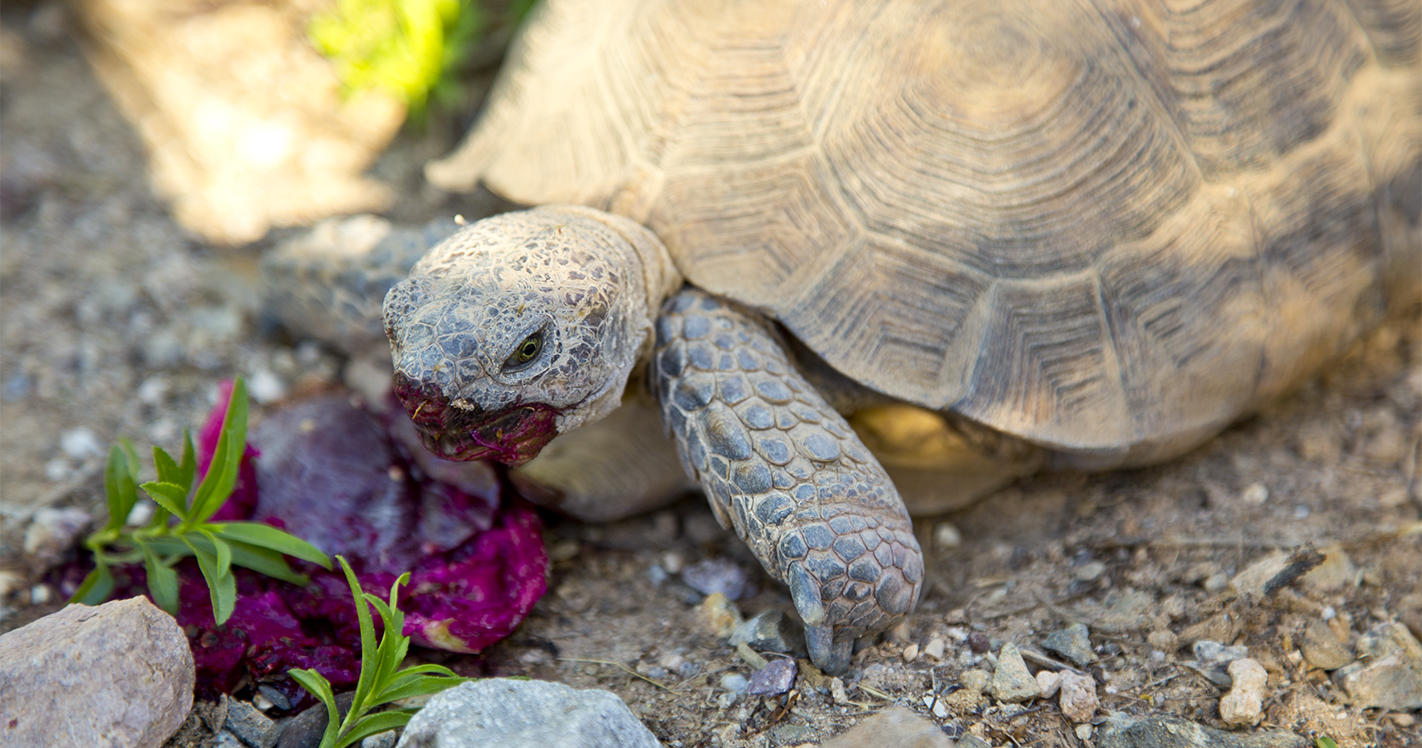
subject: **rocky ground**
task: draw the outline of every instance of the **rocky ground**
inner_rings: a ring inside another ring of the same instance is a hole
[[[836,682],[801,664],[791,691],[767,697],[744,693],[754,667],[720,636],[738,617],[794,607],[693,497],[664,512],[610,525],[581,525],[549,517],[550,592],[514,636],[476,657],[450,658],[450,665],[472,674],[522,675],[615,692],[666,745],[748,747],[817,744],[891,705],[905,705],[956,735],[975,736],[992,745],[1091,746],[1107,713],[1164,714],[1222,728],[1221,686],[1204,640],[1245,647],[1221,662],[1247,654],[1264,672],[1258,707],[1227,705],[1225,715],[1312,739],[1327,735],[1343,746],[1422,744],[1417,711],[1368,708],[1422,682],[1422,651],[1403,649],[1395,656],[1364,656],[1394,621],[1422,636],[1422,487],[1416,475],[1422,429],[1422,339],[1416,310],[1377,332],[1301,390],[1177,462],[1151,469],[1103,475],[1049,474],[1025,481],[964,512],[917,522],[932,575],[922,603],[908,622],[857,652],[850,673]],[[316,345],[287,339],[263,323],[254,286],[256,257],[278,237],[237,250],[210,247],[179,230],[146,184],[142,146],[95,80],[58,4],[9,5],[0,18],[0,438],[0,632],[59,609],[63,601],[39,579],[54,550],[24,543],[25,530],[40,510],[101,505],[98,475],[106,445],[121,436],[171,447],[214,403],[220,378],[247,376],[259,405],[340,378],[341,359]],[[403,195],[391,217],[410,222],[470,210],[468,202],[424,187],[417,166],[448,148],[459,124],[443,120],[426,133],[404,134],[374,172]],[[1015,643],[1031,670],[1090,674],[1100,709],[1082,714],[1056,697],[1021,700],[988,680],[1011,655]],[[683,571],[706,559],[726,559],[750,572],[756,591],[731,604],[689,588]],[[1289,570],[1289,555],[1309,545],[1327,554],[1327,562],[1300,580]],[[1050,634],[1085,623],[1089,648],[1072,661]],[[183,744],[211,744],[214,738],[195,724]],[[1366,680],[1391,661],[1395,679]]]

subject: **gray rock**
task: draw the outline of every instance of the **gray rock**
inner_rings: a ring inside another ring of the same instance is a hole
[[[787,658],[777,658],[772,660],[752,674],[746,691],[748,695],[762,696],[777,695],[787,692],[793,686],[797,672],[797,665],[795,660]]]
[[[1308,744],[1304,739],[1285,731],[1265,731],[1249,734],[1235,734],[1208,727],[1183,719],[1154,715],[1140,717],[1119,713],[1112,713],[1098,733],[1098,748],[1303,748]]]
[[[1227,646],[1213,640],[1203,639],[1194,643],[1192,650],[1196,659],[1182,663],[1195,670],[1219,687],[1228,689],[1232,684],[1232,679],[1227,669],[1231,662],[1248,657],[1249,653],[1246,645]]]
[[[776,609],[769,609],[744,622],[736,627],[728,642],[732,647],[744,643],[755,650],[765,652],[792,653],[804,650],[802,629],[789,624],[783,611]]]
[[[72,605],[0,637],[0,720],[7,745],[158,746],[179,729],[191,709],[195,672],[189,644],[174,619],[141,597],[93,606]]]
[[[682,579],[689,586],[705,595],[721,592],[728,599],[734,601],[754,594],[755,586],[748,571],[743,567],[725,558],[716,557],[706,559],[691,565],[682,572]]]
[[[1303,655],[1313,667],[1325,670],[1335,670],[1353,661],[1354,657],[1345,644],[1341,642],[1327,624],[1316,618],[1311,618],[1305,625],[1299,637],[1299,647]]]
[[[822,748],[882,748],[888,746],[896,748],[952,748],[953,743],[940,728],[906,708],[894,706],[883,710],[846,732],[822,743]],[[959,745],[966,745],[960,741]]]
[[[1402,623],[1391,622],[1377,625],[1358,640],[1359,661],[1335,672],[1335,681],[1348,693],[1352,705],[1363,708],[1379,707],[1391,711],[1404,711],[1422,708],[1422,646]]]
[[[273,748],[281,732],[276,723],[248,702],[229,699],[225,728],[241,739],[245,744],[254,748]]]
[[[1096,662],[1097,657],[1091,646],[1088,627],[1084,624],[1077,624],[1055,631],[1048,635],[1041,645],[1046,649],[1056,653],[1077,665],[1081,667],[1086,667]]]
[[[436,695],[410,721],[397,748],[660,748],[661,744],[616,695],[602,690],[576,690],[563,684],[498,678],[465,683]]]
[[[1003,646],[998,655],[998,663],[991,682],[991,694],[1000,701],[1019,702],[1035,698],[1041,694],[1036,680],[1028,670],[1016,644],[1008,643]]]

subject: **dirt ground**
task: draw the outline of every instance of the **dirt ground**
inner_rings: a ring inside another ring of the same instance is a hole
[[[823,741],[890,703],[908,706],[954,733],[972,732],[994,745],[1070,746],[1085,745],[1053,701],[1015,708],[952,690],[963,670],[990,667],[972,643],[1039,645],[1047,633],[1077,621],[1089,624],[1100,661],[1093,667],[1104,712],[1168,713],[1218,727],[1220,689],[1184,665],[1197,638],[1244,644],[1269,672],[1264,724],[1352,746],[1422,744],[1416,716],[1350,708],[1326,672],[1310,668],[1295,646],[1306,623],[1332,617],[1352,642],[1379,622],[1400,620],[1422,636],[1422,489],[1416,475],[1422,429],[1422,335],[1416,311],[1378,331],[1302,389],[1174,463],[1144,470],[1100,475],[1046,474],[1020,483],[965,511],[916,523],[931,565],[928,592],[907,623],[857,652],[841,700],[804,669],[793,693],[776,697],[734,697],[720,685],[725,675],[750,675],[751,668],[712,632],[692,593],[666,571],[721,555],[754,569],[744,549],[717,528],[708,510],[692,498],[667,511],[612,525],[585,526],[549,517],[548,541],[554,557],[549,593],[515,635],[476,658],[453,658],[452,665],[471,674],[517,674],[612,690],[669,746],[774,747]],[[3,631],[57,609],[62,602],[36,582],[41,571],[21,547],[24,528],[39,507],[99,506],[99,455],[120,435],[171,448],[214,402],[218,380],[239,374],[268,383],[268,399],[305,385],[339,379],[340,359],[314,345],[286,340],[262,322],[254,284],[255,259],[276,239],[236,250],[210,248],[179,230],[146,185],[142,146],[97,84],[56,5],[9,6],[0,15],[0,326],[0,569],[5,570]],[[1299,584],[1258,601],[1237,599],[1224,583],[1261,556],[1306,545],[1343,548],[1353,567],[1336,587]],[[448,148],[458,123],[443,122],[424,135],[405,134],[375,171],[404,196],[391,216],[411,222],[467,209],[421,183],[418,165]],[[736,604],[748,616],[769,608],[794,609],[785,590],[762,578],[757,595]],[[947,643],[941,659],[921,653],[935,638]]]

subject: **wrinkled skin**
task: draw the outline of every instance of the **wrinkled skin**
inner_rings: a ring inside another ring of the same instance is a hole
[[[414,420],[429,451],[451,460],[491,459],[518,466],[533,458],[553,437],[603,417],[619,405],[628,376],[645,351],[651,325],[649,312],[679,279],[670,268],[647,276],[640,250],[656,241],[636,224],[582,208],[556,207],[489,218],[469,227],[430,251],[386,297],[383,317],[392,348],[395,393]]]

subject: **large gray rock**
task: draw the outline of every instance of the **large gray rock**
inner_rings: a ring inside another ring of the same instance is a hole
[[[661,744],[616,695],[603,690],[577,690],[562,684],[530,680],[488,679],[460,685],[436,695],[409,722],[397,748],[660,748]]]
[[[174,619],[141,597],[93,606],[72,605],[0,637],[0,744],[11,746],[159,746],[181,726],[192,706],[195,669],[188,642]]]
[[[1336,672],[1335,679],[1348,694],[1352,705],[1363,708],[1379,707],[1391,711],[1404,711],[1422,708],[1422,646],[1403,624],[1393,622],[1380,624],[1361,637],[1358,643],[1359,661]]]
[[[1263,731],[1255,733],[1230,733],[1178,718],[1155,715],[1138,717],[1115,712],[1101,728],[1097,745],[1101,748],[1305,748],[1307,741],[1291,733],[1283,731]]]

